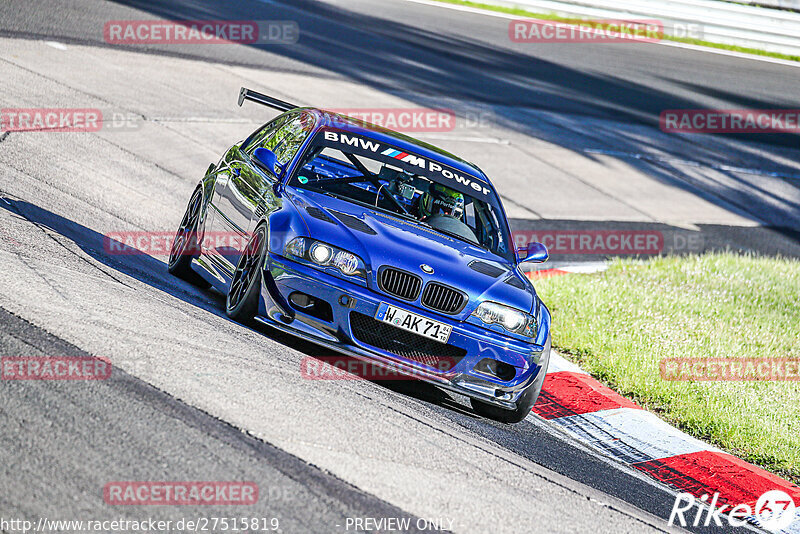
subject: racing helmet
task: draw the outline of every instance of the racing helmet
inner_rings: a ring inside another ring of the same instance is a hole
[[[419,206],[420,215],[424,218],[436,216],[447,216],[458,219],[461,219],[464,209],[465,202],[463,194],[440,184],[432,183],[427,191],[420,197]]]

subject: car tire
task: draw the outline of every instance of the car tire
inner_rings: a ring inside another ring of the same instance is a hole
[[[250,323],[258,312],[263,275],[263,269],[266,256],[267,240],[267,228],[265,224],[261,224],[256,228],[243,251],[233,276],[226,300],[226,314],[237,322]]]
[[[475,399],[470,399],[471,406],[476,413],[484,417],[504,423],[511,424],[521,422],[530,413],[538,398],[542,388],[547,369],[545,367],[533,383],[529,386],[517,401],[517,408],[513,410],[506,409]]]
[[[210,284],[191,268],[191,261],[200,255],[200,247],[198,243],[199,219],[202,207],[202,189],[197,188],[191,198],[185,212],[172,244],[168,265],[168,270],[171,274],[203,289],[210,288]]]

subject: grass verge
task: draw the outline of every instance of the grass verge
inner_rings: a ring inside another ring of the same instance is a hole
[[[669,381],[661,379],[659,363],[663,358],[746,358],[763,357],[800,359],[800,261],[720,253],[698,256],[657,258],[649,261],[616,260],[606,272],[590,275],[569,275],[537,280],[536,289],[553,313],[553,345],[600,380],[690,434],[799,484],[800,474],[800,382],[719,382]]]
[[[519,8],[499,6],[466,0],[435,0],[439,2],[464,6],[521,16],[521,17],[562,22],[569,24],[576,24],[594,26],[590,21],[550,14],[537,13]],[[751,48],[712,42],[694,38],[680,37],[663,34],[661,38],[665,40],[737,52],[793,61],[800,61],[800,56],[790,55]]]

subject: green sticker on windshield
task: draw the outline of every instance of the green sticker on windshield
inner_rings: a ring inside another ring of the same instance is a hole
[[[298,180],[301,184],[305,184],[308,183],[309,179],[307,177],[303,176],[299,176],[298,179]]]

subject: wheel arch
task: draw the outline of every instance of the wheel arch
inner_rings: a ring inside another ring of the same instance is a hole
[[[214,164],[210,164],[204,176],[197,185],[197,189],[201,189],[203,197],[202,201],[201,220],[204,226],[207,218],[209,206],[210,206],[216,182],[218,171],[218,166]]]
[[[257,223],[253,226],[253,233],[261,226],[265,227],[267,246],[265,252],[265,261],[262,267],[262,282],[268,294],[272,304],[278,308],[284,316],[294,319],[294,311],[286,299],[281,294],[269,267],[269,256],[271,252],[273,243],[273,231],[271,217],[275,211],[260,218]],[[268,315],[269,303],[264,300],[263,293],[259,303],[259,314]]]

